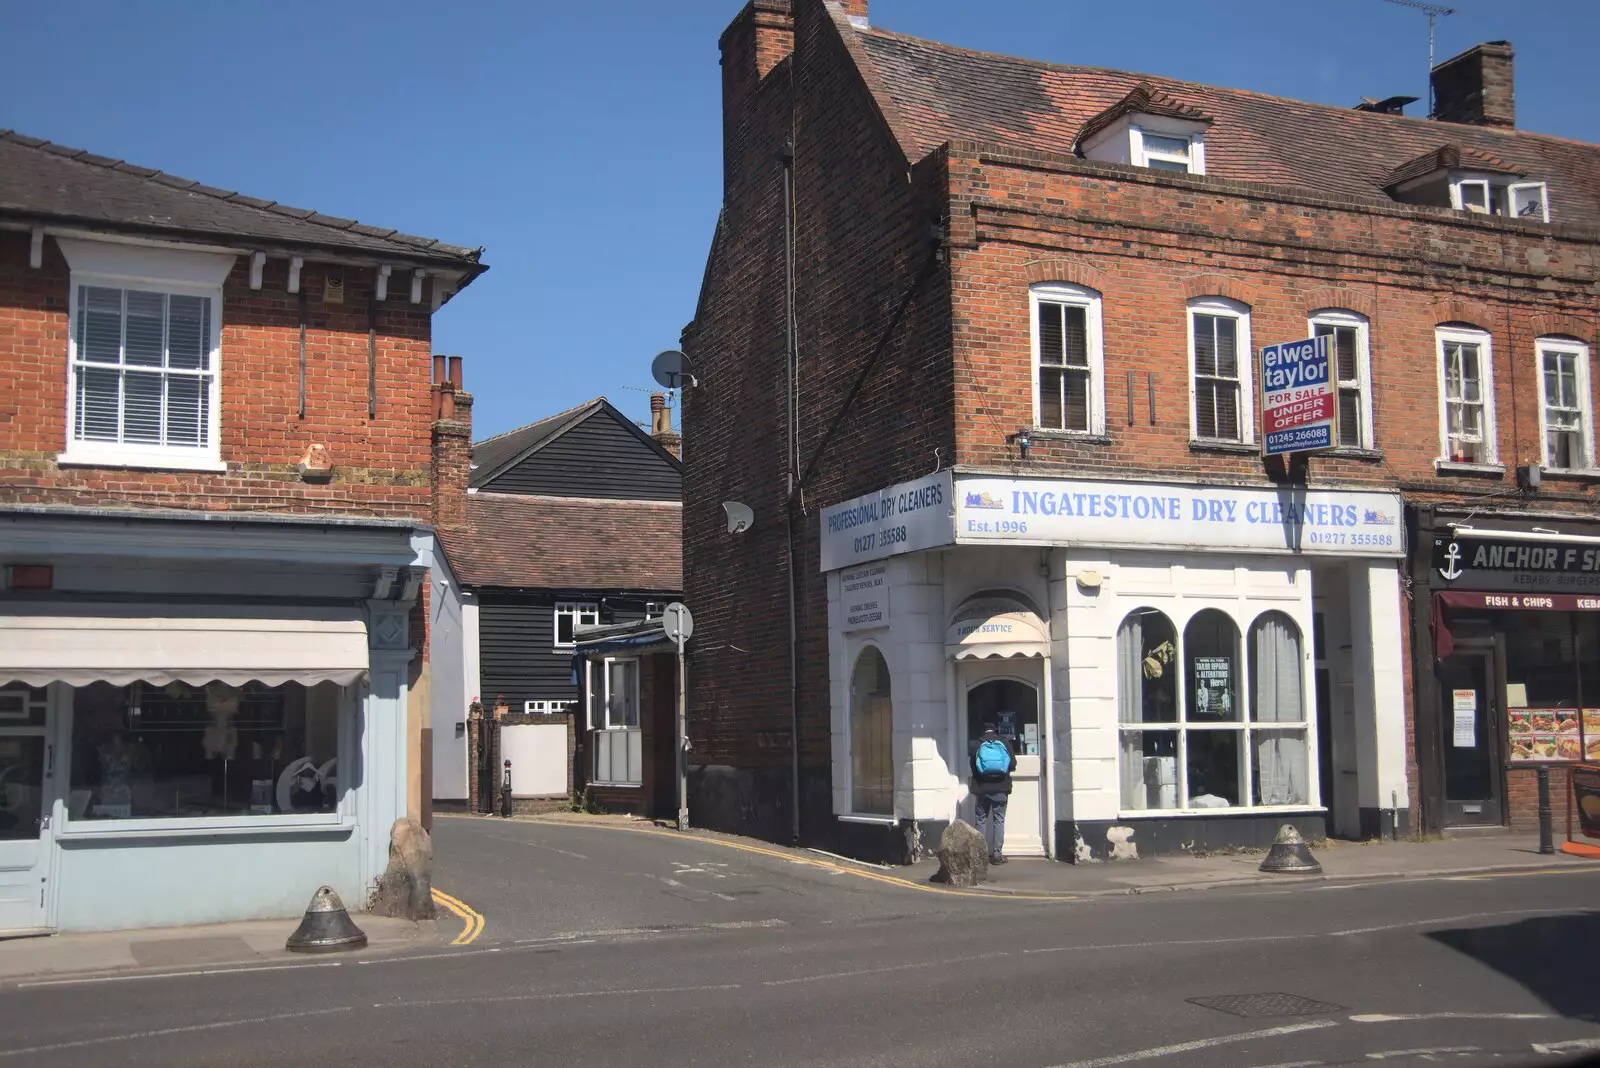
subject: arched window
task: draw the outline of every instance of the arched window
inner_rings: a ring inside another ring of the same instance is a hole
[[[1242,745],[1241,654],[1238,629],[1226,612],[1206,608],[1191,618],[1184,631],[1186,720],[1190,728],[1186,731],[1185,778],[1188,808],[1221,808],[1241,805],[1241,749]]]
[[[867,646],[859,655],[852,673],[850,713],[851,767],[851,807],[854,814],[893,815],[893,761],[892,748],[893,726],[890,677],[887,663],[878,648]]]
[[[1302,635],[1297,625],[1283,612],[1271,611],[1260,615],[1250,628],[1250,717],[1249,744],[1251,756],[1252,804],[1259,805],[1306,804],[1308,765]]]
[[[1175,729],[1179,718],[1179,667],[1177,633],[1171,621],[1157,609],[1141,608],[1130,613],[1119,628],[1117,653],[1121,764],[1122,806],[1126,810],[1171,809],[1179,807],[1178,757],[1179,731]],[[1171,724],[1169,729],[1147,729],[1150,724]]]

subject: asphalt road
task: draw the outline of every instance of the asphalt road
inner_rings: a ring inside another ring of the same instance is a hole
[[[1085,1068],[1371,1064],[1552,1065],[1586,1046],[1600,1051],[1600,868],[1540,874],[1273,887],[1049,902],[1006,901],[909,889],[823,867],[674,837],[595,828],[440,819],[435,831],[440,885],[484,915],[484,930],[473,944],[387,957],[316,959],[294,967],[0,988],[0,1065],[525,1065],[603,1063],[609,1067],[744,1064],[914,1066],[974,1064]],[[1194,999],[1273,994],[1268,1001],[1197,1003]]]

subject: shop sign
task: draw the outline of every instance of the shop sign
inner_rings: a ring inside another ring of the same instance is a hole
[[[1523,589],[1590,589],[1600,592],[1600,544],[1592,545],[1512,539],[1488,539],[1469,537],[1437,537],[1433,545],[1433,585],[1502,590]]]
[[[890,593],[887,581],[889,565],[881,563],[842,572],[840,577],[845,631],[888,626],[890,621]]]
[[[1576,612],[1600,611],[1600,595],[1491,593],[1451,591],[1434,594],[1450,609],[1463,609]]]
[[[955,540],[952,508],[952,474],[947,470],[846,501],[823,510],[820,516],[821,544],[820,559],[823,572],[900,554],[952,544]]]
[[[1569,770],[1580,832],[1586,837],[1600,840],[1600,766],[1576,765]]]
[[[1402,503],[1398,494],[1294,489],[1273,490],[1215,486],[974,477],[960,479],[955,486],[955,538],[958,543],[1019,543],[1256,552],[1292,552],[1321,555],[1400,557],[1404,554]]]
[[[1338,441],[1332,336],[1325,336],[1267,346],[1261,350],[1261,407],[1263,454],[1267,456],[1322,451],[1334,448]]]

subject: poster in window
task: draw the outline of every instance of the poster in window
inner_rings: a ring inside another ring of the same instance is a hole
[[[1195,692],[1192,715],[1231,718],[1233,699],[1231,682],[1232,660],[1227,657],[1195,657],[1194,662],[1194,680]]]
[[[1580,759],[1584,751],[1580,727],[1580,713],[1570,709],[1513,708],[1508,710],[1509,758],[1511,762],[1573,760]]]
[[[1478,695],[1474,689],[1457,689],[1452,691],[1453,725],[1452,743],[1454,747],[1465,748],[1476,748],[1476,733],[1475,729]]]
[[[1575,765],[1570,772],[1572,788],[1580,833],[1587,838],[1600,839],[1600,767],[1585,765]]]

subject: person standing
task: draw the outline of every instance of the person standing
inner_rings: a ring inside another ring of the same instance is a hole
[[[1002,864],[1006,862],[1003,852],[1004,828],[1006,808],[1012,788],[1011,774],[1016,768],[1016,757],[1010,745],[998,732],[996,720],[985,718],[982,732],[971,758],[970,789],[975,799],[976,828],[985,838],[991,864]]]

